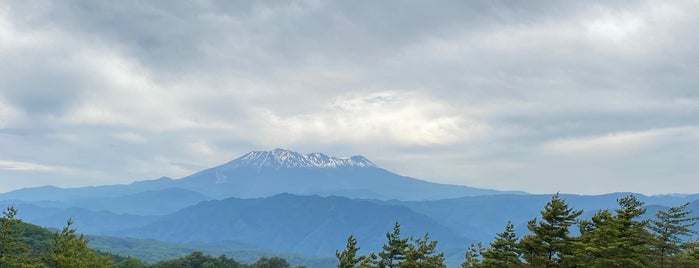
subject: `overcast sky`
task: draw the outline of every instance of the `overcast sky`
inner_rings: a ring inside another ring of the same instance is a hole
[[[397,173],[436,182],[538,193],[557,192],[591,194],[624,191],[647,193],[699,193],[699,1],[300,1],[11,1],[0,1],[0,192],[40,185],[73,186],[122,183],[165,176],[177,178],[226,162],[250,151],[284,148],[304,153],[319,152],[339,156],[364,155],[380,166]]]

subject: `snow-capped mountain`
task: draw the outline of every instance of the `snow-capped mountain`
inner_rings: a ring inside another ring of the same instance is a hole
[[[248,167],[265,168],[272,168],[276,169],[283,168],[351,168],[355,167],[360,168],[375,168],[376,165],[361,155],[357,155],[347,158],[331,156],[320,153],[302,154],[288,150],[278,148],[271,151],[254,151],[246,154],[226,164],[228,168]]]
[[[303,154],[283,149],[275,149],[270,151],[253,151],[224,164],[203,170],[179,179],[162,178],[155,180],[138,181],[127,185],[117,185],[66,189],[56,188],[38,188],[26,189],[0,195],[0,199],[25,199],[32,196],[32,200],[66,200],[116,196],[134,194],[145,191],[159,191],[165,189],[177,188],[198,193],[208,198],[220,199],[232,197],[246,198],[267,197],[282,193],[288,193],[301,195],[342,196],[353,198],[368,198],[386,200],[394,199],[403,200],[431,200],[479,195],[508,194],[516,193],[474,188],[465,186],[440,184],[399,175],[379,167],[366,158],[358,155],[346,158],[330,156],[320,153]]]

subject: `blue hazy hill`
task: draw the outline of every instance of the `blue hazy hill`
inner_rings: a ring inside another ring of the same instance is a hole
[[[158,220],[143,227],[121,232],[123,235],[175,242],[210,242],[228,240],[276,251],[296,252],[317,256],[325,256],[334,254],[335,250],[343,248],[349,235],[354,234],[361,242],[364,250],[377,250],[385,241],[385,233],[391,231],[396,220],[402,224],[405,235],[422,236],[426,232],[446,244],[460,243],[468,240],[450,229],[443,226],[436,220],[415,212],[404,206],[340,197],[300,196],[288,194],[281,194],[272,197],[247,199],[231,198],[223,200],[207,201],[163,217]]]

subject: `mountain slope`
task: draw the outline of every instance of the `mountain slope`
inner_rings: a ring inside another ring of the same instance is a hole
[[[106,211],[118,214],[129,214],[145,216],[152,215],[163,215],[171,213],[188,206],[196,204],[203,201],[212,199],[197,192],[178,188],[166,188],[159,190],[148,190],[136,193],[129,193],[130,191],[116,191],[128,193],[123,195],[118,195],[114,192],[106,193],[102,196],[97,196],[97,194],[102,194],[106,188],[98,188],[102,190],[95,193],[88,194],[92,188],[78,188],[70,189],[50,188],[44,187],[40,190],[47,190],[53,193],[45,198],[56,198],[55,200],[43,199],[40,197],[35,197],[24,199],[17,199],[18,194],[15,192],[11,193],[15,199],[0,201],[0,203],[5,203],[32,204],[44,208],[79,208],[95,212]],[[21,193],[21,195],[26,195],[30,188]],[[115,188],[124,188],[120,185]]]
[[[281,194],[269,198],[247,199],[232,198],[219,201],[207,201],[164,217],[144,227],[119,233],[128,236],[178,242],[186,242],[197,241],[208,242],[229,240],[275,251],[295,252],[315,256],[326,256],[334,254],[335,250],[344,248],[347,236],[353,233],[363,246],[363,250],[377,250],[385,241],[384,234],[392,229],[394,222],[398,221],[402,224],[405,237],[412,235],[421,236],[426,232],[442,243],[454,245],[466,240],[428,217],[414,212],[404,206],[381,204],[375,202],[337,197],[299,196],[288,194]]]
[[[107,236],[97,236],[89,235],[90,247],[94,249],[119,255],[136,257],[147,263],[155,263],[185,256],[195,251],[200,251],[213,256],[225,255],[242,263],[253,263],[262,257],[277,256],[286,259],[289,263],[301,265],[310,268],[324,268],[337,266],[337,260],[333,257],[309,257],[304,255],[260,250],[236,244],[230,241],[206,243],[189,243],[185,244],[159,241],[150,239],[122,238]]]
[[[125,229],[140,227],[150,223],[159,218],[155,216],[143,216],[123,214],[117,214],[105,211],[96,212],[80,208],[47,208],[29,204],[14,204],[19,212],[18,217],[27,222],[45,227],[54,228],[59,229],[66,225],[67,219],[74,219],[74,226],[87,234],[110,234]],[[10,204],[2,204],[2,207],[6,207]]]
[[[514,193],[480,189],[469,187],[434,183],[398,175],[377,167],[374,163],[361,156],[353,156],[349,158],[337,158],[318,153],[304,155],[281,149],[276,149],[268,152],[252,152],[225,164],[196,173],[172,182],[179,187],[194,190],[215,198],[237,197],[244,198],[266,197],[281,193],[289,193],[303,195],[317,195],[326,196],[335,195],[356,198],[369,198],[385,200],[393,199],[404,200],[428,200],[479,195]]]
[[[81,199],[116,197],[171,188],[179,188],[197,192],[204,196],[217,199],[222,199],[230,197],[248,198],[267,197],[282,193],[329,196],[334,195],[358,198],[412,200],[433,200],[469,196],[503,194],[525,194],[521,192],[509,192],[474,188],[470,187],[435,183],[399,175],[378,167],[363,156],[354,156],[347,158],[332,157],[321,153],[302,154],[282,149],[276,149],[271,151],[259,151],[251,152],[222,165],[204,170],[177,180],[165,178],[135,182],[127,185],[115,185],[62,189],[50,186],[18,190],[0,195],[0,200],[20,200],[33,202],[42,201],[73,201]]]

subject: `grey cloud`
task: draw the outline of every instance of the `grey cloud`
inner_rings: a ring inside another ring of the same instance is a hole
[[[2,96],[24,112],[31,115],[61,115],[65,110],[70,109],[81,100],[81,91],[84,90],[81,79],[77,78],[72,74],[59,69],[47,68],[38,64],[20,71],[14,70],[6,72],[0,76],[3,80],[0,84],[1,91],[0,96]]]
[[[294,1],[62,1],[36,1],[11,1],[0,5],[0,37],[8,22],[15,35],[43,41],[28,47],[19,39],[7,53],[0,52],[0,101],[26,114],[3,114],[0,160],[25,162],[97,171],[71,174],[56,172],[42,174],[89,183],[91,174],[104,181],[124,181],[162,176],[183,176],[198,168],[218,164],[247,151],[283,147],[303,151],[345,155],[364,154],[379,164],[406,175],[483,187],[546,191],[550,185],[561,185],[560,191],[577,191],[562,178],[574,171],[576,181],[597,175],[603,179],[618,178],[621,185],[646,171],[674,168],[673,179],[688,184],[686,174],[696,174],[696,166],[672,162],[677,157],[693,162],[696,149],[684,138],[663,148],[647,148],[640,160],[621,157],[602,163],[574,158],[562,159],[539,152],[542,145],[565,138],[596,137],[621,132],[636,132],[697,126],[699,113],[697,34],[694,1],[654,2],[637,0],[568,2],[534,1]],[[650,178],[638,191],[654,192]],[[359,99],[365,101],[350,107],[342,101]],[[38,175],[13,172],[0,177]],[[612,186],[596,192],[618,190]],[[442,137],[441,143],[427,137]],[[478,126],[477,136],[469,129]]]

